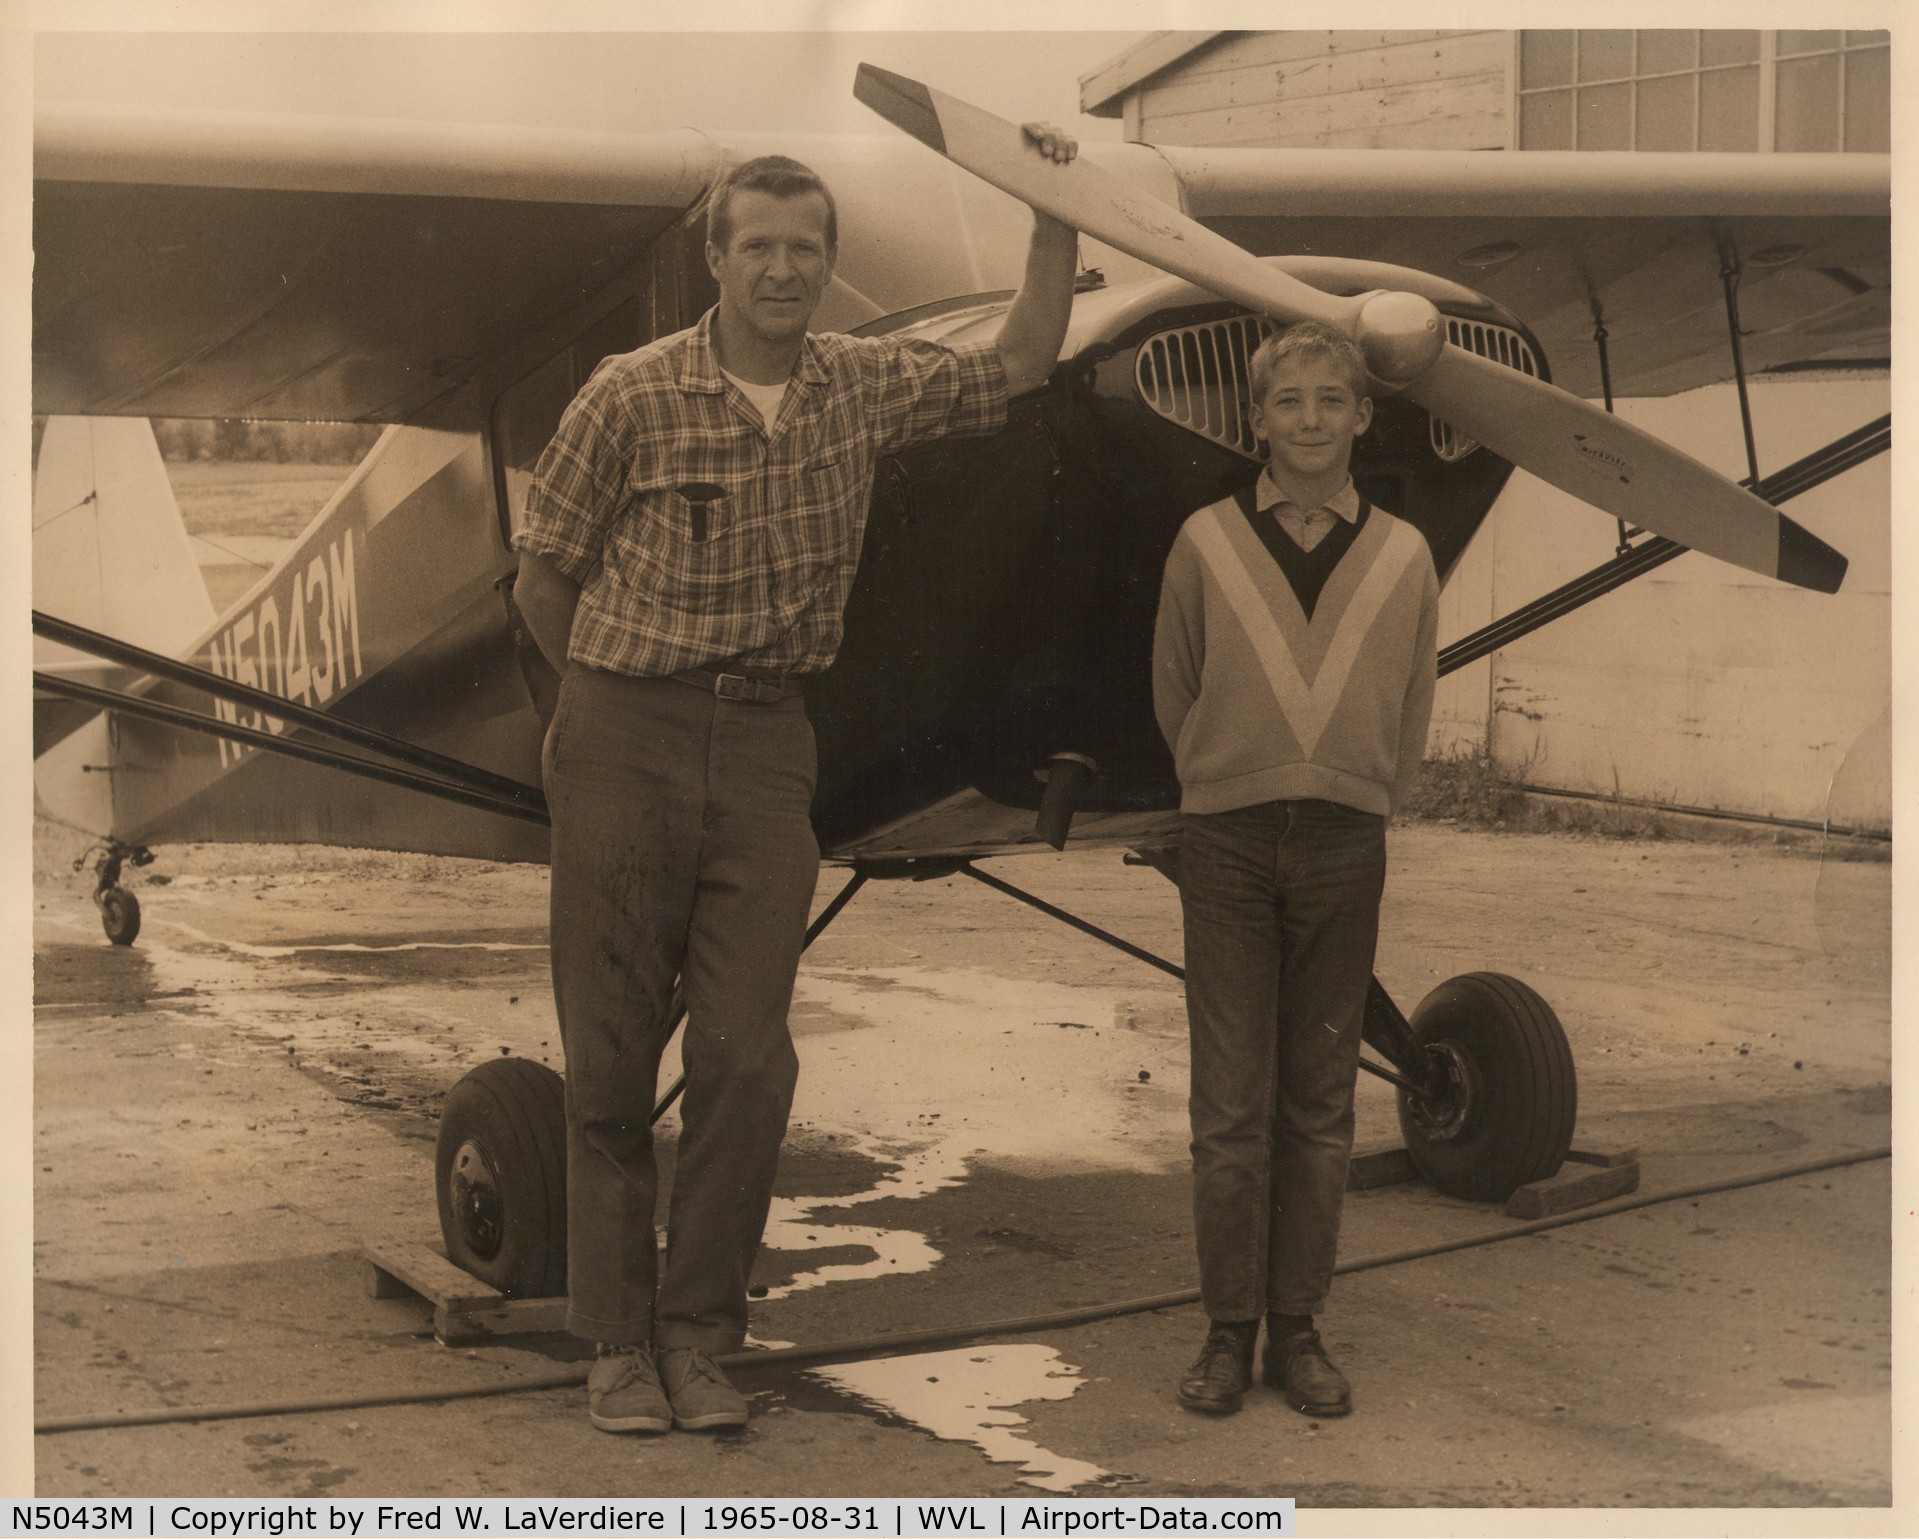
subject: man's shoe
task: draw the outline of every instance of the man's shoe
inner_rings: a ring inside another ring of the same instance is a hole
[[[707,1430],[745,1425],[748,1419],[748,1405],[708,1352],[700,1349],[681,1348],[661,1350],[658,1355],[661,1378],[671,1405],[673,1424],[684,1430]]]
[[[1265,1384],[1281,1392],[1295,1410],[1315,1416],[1342,1416],[1352,1410],[1350,1383],[1329,1360],[1317,1330],[1308,1330],[1275,1341],[1269,1335],[1264,1356],[1262,1378]]]
[[[1252,1381],[1252,1362],[1258,1322],[1232,1323],[1212,1322],[1201,1354],[1179,1383],[1176,1398],[1187,1408],[1207,1414],[1222,1415],[1237,1412]]]
[[[590,1421],[601,1431],[664,1433],[673,1426],[673,1413],[661,1385],[651,1353],[644,1347],[603,1348],[591,1367],[587,1381]]]

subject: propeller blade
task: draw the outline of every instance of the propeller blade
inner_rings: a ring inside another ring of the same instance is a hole
[[[1017,125],[918,82],[868,64],[858,66],[854,95],[888,121],[988,182],[1086,234],[1280,322],[1321,321],[1355,338],[1373,374],[1510,462],[1608,513],[1741,567],[1823,592],[1836,592],[1847,565],[1845,557],[1766,503],[1673,447],[1562,390],[1439,340],[1433,308],[1417,296],[1377,293],[1346,298],[1329,295],[1277,270],[1178,211],[1081,158],[1062,166],[1035,152]]]
[[[904,76],[862,62],[853,85],[856,98],[897,127],[984,180],[1045,213],[1109,245],[1285,323],[1313,319],[1350,333],[1362,300],[1329,295],[1249,256],[1245,251],[1160,200],[1137,191],[1110,172],[1080,157],[1062,166],[1039,154],[1018,125]]]
[[[1733,565],[1820,592],[1838,591],[1848,559],[1762,499],[1674,447],[1586,401],[1545,382],[1450,344],[1404,394],[1504,459],[1601,510]]]

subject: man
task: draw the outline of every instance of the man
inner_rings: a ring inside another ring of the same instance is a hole
[[[748,1408],[713,1359],[743,1345],[748,1279],[762,1235],[797,1071],[786,1019],[819,861],[810,821],[816,754],[801,683],[835,659],[877,458],[936,436],[990,434],[1005,423],[1007,397],[1042,384],[1056,364],[1070,314],[1076,233],[1037,213],[1024,280],[995,345],[961,347],[807,333],[834,269],[838,230],[833,196],[811,169],[780,156],[736,166],[710,195],[706,253],[720,299],[696,327],[605,362],[571,405],[538,467],[522,533],[516,599],[543,653],[565,674],[543,766],[552,818],[552,967],[567,1070],[570,1331],[599,1345],[588,1383],[591,1422],[611,1432],[738,1427]],[[687,1080],[663,1276],[654,1245],[656,1174],[649,1123],[676,976],[689,1009],[682,1054]],[[1049,125],[1026,126],[1032,151],[1064,164],[1076,143]]]
[[[1408,793],[1422,757],[1435,686],[1436,581],[1430,553],[1420,533],[1358,497],[1348,473],[1353,442],[1372,420],[1364,358],[1351,340],[1324,325],[1300,324],[1264,341],[1250,362],[1253,425],[1269,461],[1254,487],[1192,515],[1169,553],[1155,635],[1154,706],[1183,785],[1179,874],[1186,950],[1195,1218],[1203,1300],[1212,1324],[1200,1357],[1177,1387],[1183,1405],[1213,1415],[1238,1411],[1249,1384],[1261,1312],[1269,1329],[1262,1377],[1299,1411],[1323,1417],[1351,1410],[1350,1386],[1326,1355],[1313,1321],[1330,1288],[1349,1151],[1362,1016],[1372,968],[1385,866],[1385,821]]]

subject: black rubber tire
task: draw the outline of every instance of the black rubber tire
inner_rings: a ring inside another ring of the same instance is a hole
[[[462,1078],[448,1093],[441,1116],[436,1151],[436,1193],[442,1235],[450,1261],[510,1297],[555,1297],[566,1293],[566,1147],[563,1079],[553,1069],[525,1058],[505,1057],[488,1061]]]
[[[100,911],[104,931],[110,942],[117,946],[131,946],[137,937],[141,926],[141,911],[137,898],[130,892],[116,885],[108,888],[100,897]]]
[[[1452,1065],[1463,1090],[1450,1115],[1404,1090],[1399,1091],[1399,1120],[1408,1153],[1418,1172],[1441,1192],[1466,1199],[1503,1202],[1520,1186],[1556,1174],[1570,1147],[1577,1113],[1576,1077],[1570,1045],[1554,1012],[1534,990],[1517,979],[1489,972],[1456,976],[1432,990],[1409,1018],[1419,1046]]]

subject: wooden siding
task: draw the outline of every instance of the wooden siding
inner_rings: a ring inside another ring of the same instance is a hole
[[[1093,116],[1119,116],[1121,108],[1115,98],[1132,95],[1134,86],[1173,65],[1222,34],[1211,31],[1166,31],[1153,33],[1105,65],[1080,79],[1081,110]]]
[[[1511,32],[1501,30],[1468,32],[1299,32],[1230,35],[1202,49],[1127,96],[1127,136],[1157,143],[1299,147],[1360,147],[1505,148],[1510,141]]]

